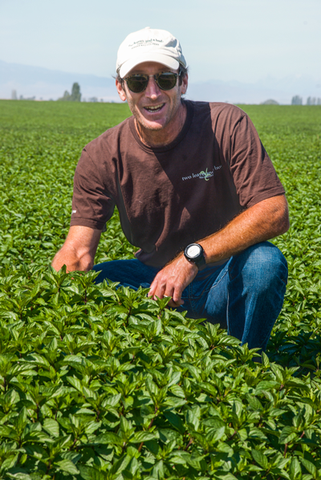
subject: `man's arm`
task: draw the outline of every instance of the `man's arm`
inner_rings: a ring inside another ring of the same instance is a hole
[[[67,265],[67,271],[73,271],[77,270],[82,271],[87,271],[93,268],[94,259],[98,244],[100,239],[101,231],[99,230],[83,226],[71,226],[63,247],[58,251],[53,260],[52,265],[53,268],[58,271],[63,265]]]
[[[289,221],[287,201],[284,195],[280,195],[262,201],[246,210],[231,221],[228,225],[218,232],[213,234],[198,242],[203,248],[205,252],[206,262],[211,263],[230,258],[232,256],[257,243],[273,238],[286,232],[289,227]],[[183,304],[181,297],[182,291],[193,281],[199,269],[192,263],[188,262],[185,258],[182,252],[171,262],[162,269],[155,277],[150,287],[149,296],[156,298],[171,297],[170,306],[178,306]]]

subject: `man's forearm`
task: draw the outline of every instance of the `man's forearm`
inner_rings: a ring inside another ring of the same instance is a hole
[[[253,245],[267,240],[286,232],[289,227],[288,211],[287,202],[284,196],[279,196],[265,200],[255,205],[242,213],[232,220],[228,225],[218,232],[198,241],[199,244],[203,247],[207,264],[221,261],[227,259]],[[154,298],[168,296],[172,298],[170,306],[177,306],[182,304],[181,296],[182,292],[191,282],[195,277],[197,273],[197,267],[186,260],[182,251],[176,258],[162,269],[156,276],[151,285],[149,295]]]
[[[247,210],[243,212],[235,218],[225,227],[222,230],[203,239],[198,242],[204,248],[207,263],[212,263],[229,258],[254,244],[268,240],[284,233],[288,230],[289,226],[288,208],[286,200],[284,196],[279,196],[270,198],[259,203]]]
[[[75,271],[88,271],[92,269],[93,265],[93,260],[89,255],[78,257],[72,250],[68,250],[64,247],[59,251],[58,251],[54,258],[52,262],[52,266],[55,270],[59,271],[63,265],[66,265],[68,272]]]
[[[96,250],[100,239],[101,231],[83,226],[72,226],[69,231],[65,242],[62,248],[58,251],[53,260],[52,265],[53,268],[58,271],[63,265],[67,265],[67,271],[87,271],[92,269],[94,261]]]

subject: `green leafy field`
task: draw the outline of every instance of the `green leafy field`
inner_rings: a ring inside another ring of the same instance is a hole
[[[1,215],[0,238],[0,479],[83,479],[87,480],[192,479],[269,479],[308,480],[321,478],[321,345],[320,332],[321,257],[320,196],[321,178],[321,108],[313,106],[243,106],[253,121],[286,189],[290,208],[291,227],[288,233],[274,241],[286,256],[289,266],[289,281],[284,307],[274,328],[262,366],[252,362],[253,352],[215,326],[190,319],[166,307],[165,301],[154,302],[146,297],[146,290],[135,292],[106,284],[94,285],[92,272],[85,275],[53,272],[48,266],[66,236],[70,217],[73,173],[83,145],[130,114],[126,105],[55,102],[0,101],[1,161],[0,193]],[[132,257],[133,247],[124,239],[116,213],[100,243],[95,262]]]

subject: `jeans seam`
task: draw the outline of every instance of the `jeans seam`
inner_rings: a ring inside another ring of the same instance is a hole
[[[218,279],[220,280],[215,281],[213,285],[210,288],[208,292],[208,293],[217,286],[218,286],[228,273],[228,268],[227,268],[223,275]]]
[[[191,284],[187,287],[189,293],[188,297],[189,303],[190,301],[191,308],[194,314],[197,310],[197,301],[199,300],[199,296],[197,295],[192,295],[192,286]],[[214,285],[210,285],[209,287],[202,290],[202,296],[204,296],[208,297],[209,294],[213,286]],[[222,279],[224,276],[223,274]],[[196,299],[196,301],[193,300]],[[217,284],[219,283],[218,281]]]
[[[194,299],[193,301],[194,297],[192,295],[192,288],[191,283],[188,288],[189,290],[189,296],[188,296],[192,312],[195,313],[196,308],[194,304]]]
[[[226,271],[221,275],[222,271],[218,276],[219,280],[216,279],[214,283],[208,289],[204,289],[202,292],[202,296],[206,296],[208,298],[209,295],[212,290],[213,289],[220,284],[225,277],[228,273],[228,268],[226,265]],[[193,313],[197,313],[197,301],[199,298],[198,296],[193,297],[190,293],[189,297],[189,301],[191,306],[191,309]],[[196,300],[196,301],[194,301],[194,297]],[[190,287],[191,286],[187,287],[190,288]]]

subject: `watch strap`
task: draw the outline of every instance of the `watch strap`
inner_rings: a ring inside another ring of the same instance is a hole
[[[206,259],[205,261],[204,251],[203,247],[199,244],[193,243],[195,244],[190,244],[185,248],[184,253],[185,257],[190,263],[194,263],[198,268],[200,268],[205,265],[206,265]],[[188,255],[188,251],[191,246],[198,246],[200,250],[200,252],[198,256],[192,258]]]

